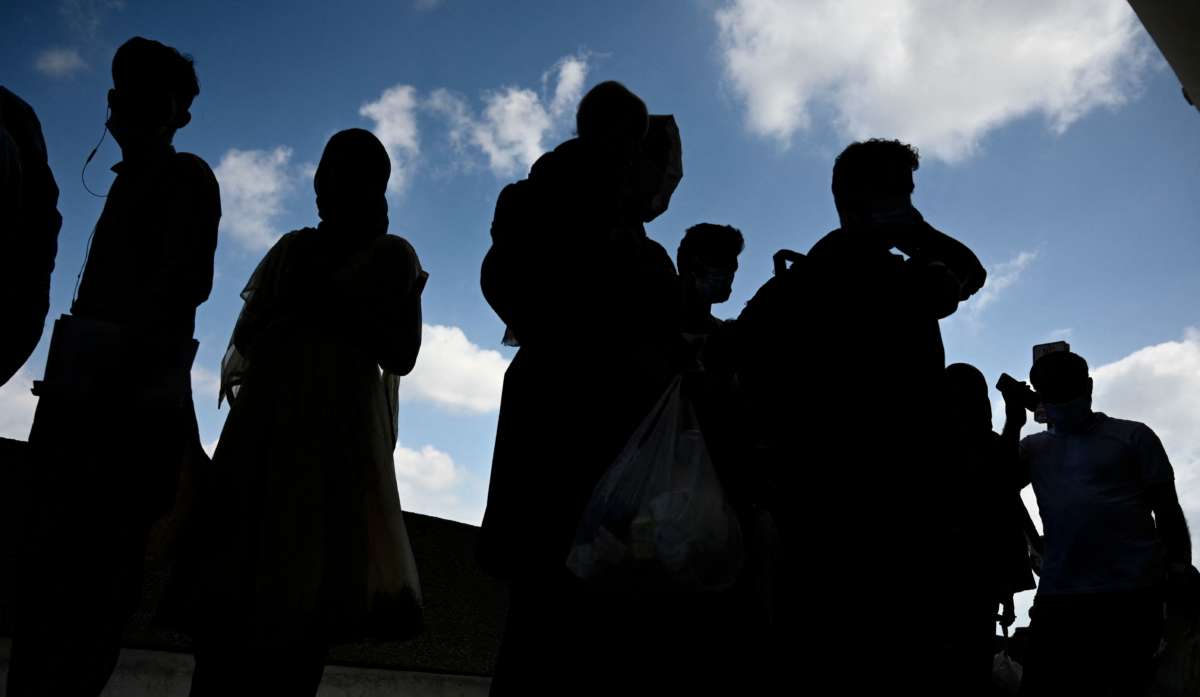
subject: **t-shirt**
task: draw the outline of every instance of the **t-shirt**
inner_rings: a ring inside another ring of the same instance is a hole
[[[1147,492],[1149,486],[1173,482],[1173,471],[1159,439],[1147,425],[1096,413],[1090,423],[1078,430],[1057,432],[1050,430],[1026,437],[1021,442],[1021,461],[1027,478],[1021,483],[1033,484],[1045,531],[1045,559],[1038,593],[1055,595],[1124,591],[1154,586],[1161,581],[1165,572],[1164,548],[1158,537]]]

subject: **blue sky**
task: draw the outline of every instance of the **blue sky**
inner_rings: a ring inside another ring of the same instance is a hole
[[[214,443],[226,411],[217,411],[213,381],[250,271],[274,236],[316,221],[310,172],[329,134],[350,126],[373,128],[392,152],[391,231],[412,241],[431,275],[425,296],[426,345],[416,371],[406,382],[397,465],[405,508],[476,522],[483,510],[501,373],[511,353],[499,345],[502,328],[478,292],[478,275],[496,195],[504,184],[523,177],[533,156],[570,136],[571,117],[580,92],[601,79],[620,79],[644,97],[653,112],[675,114],[683,134],[685,175],[668,212],[647,228],[672,254],[685,227],[703,221],[734,224],[748,239],[731,300],[717,311],[731,317],[770,274],[770,255],[782,246],[803,251],[837,223],[828,189],[831,160],[849,140],[868,136],[903,137],[923,152],[914,201],[931,223],[971,245],[992,272],[988,287],[942,326],[949,359],[974,362],[994,381],[1001,371],[1025,375],[1033,343],[1064,337],[1097,368],[1097,406],[1115,415],[1143,419],[1158,430],[1172,455],[1193,525],[1200,525],[1200,332],[1195,300],[1200,296],[1200,195],[1200,113],[1182,99],[1179,84],[1125,3],[1112,0],[845,3],[750,0],[585,3],[432,1],[201,3],[73,1],[7,2],[0,11],[0,81],[35,106],[42,121],[64,213],[51,315],[66,311],[87,238],[104,202],[83,191],[78,170],[101,132],[112,51],[133,34],[159,39],[195,56],[202,89],[176,147],[199,154],[218,172],[224,208],[214,291],[199,313],[196,397],[203,439]],[[21,376],[0,391],[0,436],[25,437],[33,402],[24,390],[42,371],[49,331]],[[86,172],[92,190],[106,192],[119,151],[109,139]]]

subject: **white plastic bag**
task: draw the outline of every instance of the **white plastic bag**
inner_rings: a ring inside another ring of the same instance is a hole
[[[992,676],[994,689],[994,693],[998,695],[1014,696],[1019,693],[1023,672],[1023,667],[1011,658],[1006,651],[1001,651],[994,654]]]
[[[579,578],[609,585],[636,589],[721,590],[732,585],[741,569],[744,555],[741,529],[721,487],[693,411],[681,394],[682,377],[675,378],[596,486],[582,516],[566,566]]]

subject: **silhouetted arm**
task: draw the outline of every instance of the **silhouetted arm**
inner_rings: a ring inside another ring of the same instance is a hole
[[[1141,427],[1135,435],[1133,443],[1140,473],[1146,488],[1146,494],[1155,518],[1156,526],[1166,549],[1168,562],[1173,565],[1190,565],[1192,558],[1191,541],[1185,517],[1179,502],[1174,482],[1173,470],[1159,438],[1149,427]]]
[[[218,183],[210,168],[201,158],[189,154],[179,154],[173,166],[178,184],[172,188],[167,234],[168,240],[164,262],[160,270],[160,282],[157,286],[164,297],[149,300],[167,308],[190,312],[208,299],[213,283],[214,260],[221,209]]]
[[[964,301],[981,289],[986,279],[986,270],[975,254],[963,243],[937,230],[925,222],[913,228],[912,233],[897,243],[897,247],[915,260],[931,264],[942,264],[958,283],[957,301]]]
[[[382,326],[377,327],[376,333],[379,338],[379,365],[392,374],[403,376],[411,372],[414,367],[421,347],[422,337],[422,315],[421,298],[428,275],[422,268],[415,251],[404,238],[388,237],[391,263],[387,266],[396,285],[388,289],[392,297],[385,300],[385,310],[382,317]]]

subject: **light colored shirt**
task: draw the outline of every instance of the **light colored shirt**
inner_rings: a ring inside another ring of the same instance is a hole
[[[1165,573],[1165,551],[1157,532],[1147,491],[1151,486],[1173,482],[1173,471],[1159,438],[1146,424],[1095,414],[1091,422],[1077,430],[1060,432],[1051,430],[1025,437],[1021,442],[1021,461],[1027,477],[1022,483],[1033,484],[1045,532],[1045,560],[1038,593],[1052,595],[1126,591],[1151,587],[1161,582]]]

